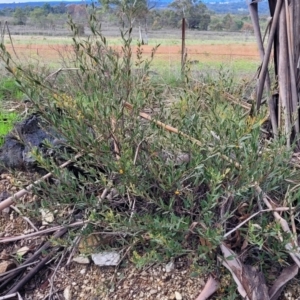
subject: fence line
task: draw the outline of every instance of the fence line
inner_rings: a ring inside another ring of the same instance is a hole
[[[33,52],[53,52],[57,53],[60,51],[64,51],[71,50],[71,46],[50,46],[46,49],[45,46],[38,47],[26,46],[6,46],[8,50],[12,49],[13,47],[18,53],[18,50],[27,50]],[[193,52],[189,51],[188,46],[187,48],[186,46],[188,55],[197,55],[218,56],[226,56],[247,57],[251,57],[259,59],[259,54],[252,54],[232,53],[217,53],[201,52],[197,52],[199,51]],[[157,51],[156,54],[159,55],[181,55],[180,52],[180,47],[181,46],[176,46],[176,48],[178,47],[178,54],[174,51],[171,52],[167,51]],[[144,55],[145,54],[151,54],[152,52],[148,50],[143,50]],[[175,48],[175,46],[171,47]]]
[[[221,53],[216,53],[204,52],[199,44],[199,52],[186,46],[187,52],[187,59],[191,64],[192,70],[201,70],[205,66],[216,69],[220,64],[234,66],[243,73],[253,73],[259,65],[260,61],[259,55],[255,53],[251,54],[245,53],[226,53],[225,51]],[[71,52],[74,46],[70,45],[32,45],[22,46],[16,45],[14,48],[19,58],[24,62],[30,62],[34,61],[49,65],[56,67],[61,63],[61,58],[67,57],[69,51]],[[154,69],[160,69],[162,66],[165,71],[167,71],[171,74],[180,75],[181,47],[172,45],[170,48],[166,46],[155,54],[153,63],[152,65]],[[150,57],[152,47],[147,46],[143,46],[144,50],[143,53],[145,58]],[[12,48],[12,45],[7,45],[8,51],[14,56]]]

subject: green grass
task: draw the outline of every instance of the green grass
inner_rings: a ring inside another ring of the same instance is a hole
[[[71,37],[61,37],[49,36],[45,37],[41,36],[34,36],[26,35],[22,36],[18,35],[19,36],[12,36],[13,42],[15,46],[20,45],[65,45],[72,44],[72,40]],[[5,42],[10,45],[10,41],[9,38],[6,38]]]
[[[0,82],[0,101],[9,100],[13,100],[13,101],[17,100],[21,100],[23,97],[23,92],[21,92],[16,82],[13,78],[9,77],[4,77]]]
[[[250,61],[246,59],[238,59],[229,61],[224,59],[216,60],[201,60],[201,58],[196,57],[195,59],[199,60],[199,64],[191,65],[190,70],[196,74],[200,74],[213,73],[217,72],[221,68],[226,68],[231,70],[236,76],[235,80],[240,81],[241,75],[243,76],[255,74],[256,71],[259,65],[258,61]],[[181,75],[181,64],[179,59],[177,60],[155,58],[152,64],[151,69],[156,71],[161,77],[165,78],[172,77],[179,78]],[[194,57],[189,59],[194,61]]]
[[[0,82],[0,110],[1,108],[0,116],[0,146],[3,144],[4,136],[8,134],[12,129],[15,122],[18,118],[18,114],[14,112],[5,112],[5,108],[4,110],[3,107],[9,108],[10,102],[19,101],[23,98],[24,94],[19,88],[15,80],[11,77],[3,77]]]
[[[4,140],[4,136],[8,134],[12,129],[15,122],[18,118],[18,116],[17,114],[12,112],[13,113],[0,113],[0,146],[2,146]]]
[[[200,34],[196,32],[196,36],[194,33],[187,31],[186,45],[225,45],[236,44],[240,45],[243,44],[247,45],[255,43],[255,38],[252,36],[247,38],[243,35],[233,36],[223,32],[211,34]],[[13,40],[15,46],[20,45],[72,45],[72,37],[38,36],[23,36],[17,35],[19,36],[12,36]],[[176,38],[171,35],[167,35],[165,38],[151,37],[149,39],[149,45],[154,46],[158,44],[165,46],[181,45],[181,40],[179,30]],[[119,37],[109,37],[108,35],[107,40],[109,45],[113,46],[118,45],[122,45],[122,39]],[[137,35],[133,37],[133,45],[139,40]],[[10,44],[10,40],[8,38],[4,41],[8,44]]]

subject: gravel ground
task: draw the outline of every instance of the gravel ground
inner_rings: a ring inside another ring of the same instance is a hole
[[[67,267],[68,254],[63,257],[59,254],[26,284],[21,293],[23,299],[32,300],[49,299],[49,293],[52,299],[77,300],[81,299],[92,300],[112,300],[117,299],[158,300],[195,300],[204,286],[209,274],[197,275],[185,257],[179,258],[174,261],[155,265],[142,269],[138,269],[125,259],[118,268],[112,267],[100,267],[89,261],[82,263],[71,261]],[[46,237],[35,237],[9,243],[0,243],[0,275],[7,270],[1,270],[2,265],[9,262],[14,267],[19,264],[20,258],[17,254],[19,248],[28,247],[27,257],[33,254],[39,245],[46,241]],[[26,218],[22,217],[13,208],[3,211],[0,218],[0,237],[5,237],[26,234],[34,231]],[[25,185],[37,178],[38,174],[15,173],[17,174],[0,174],[0,193],[13,193],[20,189],[20,184]],[[290,282],[280,299],[285,300],[293,300],[300,299],[299,276]],[[221,284],[220,288],[211,299],[241,299],[229,297],[223,293],[232,280],[229,274],[224,272],[224,276],[220,276]],[[29,194],[18,201],[18,208],[24,203],[34,203],[36,198]],[[39,219],[30,218],[31,222],[39,229],[44,228]],[[29,266],[26,271],[27,273],[33,266]]]

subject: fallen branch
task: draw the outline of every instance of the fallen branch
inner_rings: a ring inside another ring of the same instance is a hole
[[[86,228],[89,223],[87,222],[81,229],[81,234],[75,237],[74,241],[72,242],[70,255],[69,255],[66,265],[67,267],[70,264],[75,252],[77,249],[82,237],[82,233]]]
[[[45,234],[47,234],[58,230],[65,229],[66,229],[83,225],[88,223],[90,221],[77,221],[79,222],[75,222],[68,225],[63,225],[57,226],[43,230],[42,230],[38,232],[34,232],[29,234],[11,237],[8,237],[0,238],[0,244],[2,243],[6,243],[20,240],[31,237],[38,236]]]
[[[51,241],[47,241],[45,244],[30,257],[25,261],[23,263],[21,266],[29,264],[33,262],[50,247],[52,246]],[[24,272],[24,268],[19,268],[13,271],[16,271],[14,272],[13,273],[3,277],[2,279],[1,277],[1,282],[0,289],[1,289],[8,286],[6,285],[15,277]],[[67,232],[67,228],[62,228],[54,234],[53,239],[58,238],[65,234]]]
[[[51,177],[53,174],[50,172],[26,187],[26,188],[19,191],[10,197],[6,199],[0,203],[0,211],[1,211],[7,207],[8,207],[13,204],[14,204],[15,200],[25,195],[31,190],[38,184],[43,181]],[[67,166],[73,162],[73,161],[82,156],[82,154],[76,154],[74,158],[67,161],[61,165],[60,164],[59,168],[63,168]]]
[[[37,274],[52,257],[56,252],[56,251],[54,248],[46,257],[42,259],[39,264],[37,264],[34,268],[30,270],[31,271],[19,281],[18,282],[8,293],[14,293],[19,291],[31,278]]]
[[[19,293],[14,293],[12,294],[0,297],[0,300],[4,300],[16,297],[18,297],[18,300],[22,300],[23,299],[20,295]]]
[[[12,270],[8,271],[5,272],[0,274],[0,277],[5,276],[14,272],[19,269],[22,269],[32,265],[38,262],[39,261],[34,261],[34,262],[27,264],[24,265],[24,264]]]

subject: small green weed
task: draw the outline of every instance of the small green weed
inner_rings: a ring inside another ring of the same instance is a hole
[[[15,121],[17,120],[18,116],[16,113],[1,113],[0,111],[0,146],[3,144],[4,136],[10,132],[13,127]]]
[[[20,100],[22,99],[24,94],[23,93],[20,89],[18,85],[16,83],[15,79],[14,79],[10,77],[4,77],[0,82],[0,101],[3,100]]]

